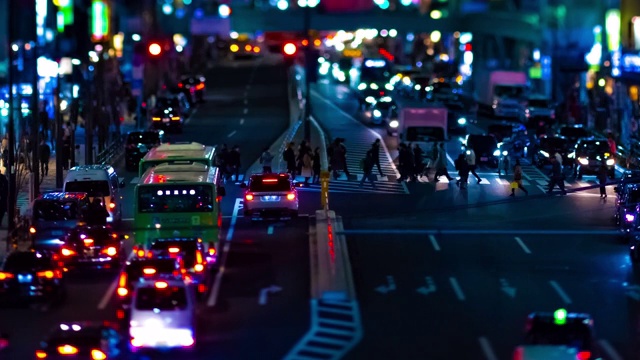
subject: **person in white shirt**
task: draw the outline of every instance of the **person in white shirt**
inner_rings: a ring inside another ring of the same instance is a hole
[[[473,149],[469,147],[466,152],[466,160],[469,167],[470,174],[471,174],[476,177],[478,185],[479,184],[480,184],[482,179],[479,176],[476,172],[476,155]]]

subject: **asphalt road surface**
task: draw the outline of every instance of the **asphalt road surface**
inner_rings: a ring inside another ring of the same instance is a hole
[[[209,292],[198,310],[198,342],[196,352],[189,354],[152,354],[151,358],[218,359],[281,359],[309,328],[309,304],[308,217],[302,216],[293,222],[252,224],[241,217],[242,197],[237,181],[227,183],[227,196],[222,200],[225,239],[224,270],[215,271]],[[243,172],[258,158],[263,148],[274,142],[289,125],[285,70],[281,65],[253,63],[213,68],[205,74],[208,79],[206,101],[186,123],[182,135],[169,134],[171,141],[194,141],[210,145],[227,144],[241,146]],[[93,320],[115,320],[115,306],[113,300],[116,272],[102,274],[88,273],[68,278],[68,301],[60,307],[51,309],[11,308],[0,309],[0,331],[7,331],[11,335],[12,348],[10,353],[0,355],[0,358],[21,360],[32,358],[38,343],[50,329],[62,322]],[[126,172],[121,164],[114,164],[119,175],[126,180],[125,199],[131,199],[138,174]],[[301,214],[314,213],[317,194],[301,194]],[[130,231],[132,224],[132,202],[124,210],[125,232]],[[278,289],[260,301],[260,291],[271,286]]]

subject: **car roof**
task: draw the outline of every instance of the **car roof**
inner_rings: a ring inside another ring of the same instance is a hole
[[[58,201],[81,200],[87,198],[87,193],[81,192],[51,192],[47,193],[43,193],[35,200],[37,201],[41,200]]]
[[[267,178],[267,179],[271,178],[276,179],[282,179],[291,180],[290,175],[287,173],[281,173],[277,174],[255,174],[251,175],[250,179],[253,180],[257,180]]]

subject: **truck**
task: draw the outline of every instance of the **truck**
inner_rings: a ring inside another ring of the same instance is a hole
[[[419,107],[405,107],[399,110],[399,116],[397,120],[393,120],[388,123],[388,133],[394,136],[398,136],[400,141],[405,143],[418,144],[426,154],[430,154],[435,143],[448,140],[448,109],[442,105],[424,106]]]
[[[478,103],[480,113],[492,117],[500,117],[515,118],[519,120],[523,120],[529,90],[528,79],[526,72],[497,70],[488,72],[478,72],[475,79],[475,96]]]

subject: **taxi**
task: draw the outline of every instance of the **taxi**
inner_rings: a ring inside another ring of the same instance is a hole
[[[241,188],[245,189],[243,208],[244,216],[253,219],[261,219],[273,217],[280,218],[294,218],[298,217],[299,207],[298,194],[294,183],[289,174],[285,173],[279,174],[255,174],[250,177],[248,184],[242,183]]]

